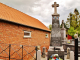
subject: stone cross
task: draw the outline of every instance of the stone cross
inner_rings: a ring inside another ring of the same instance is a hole
[[[57,3],[55,1],[54,4],[51,6],[54,7],[54,14],[57,14],[57,7],[59,7],[59,4],[55,4]]]

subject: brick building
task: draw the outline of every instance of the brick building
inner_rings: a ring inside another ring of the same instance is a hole
[[[15,9],[4,4],[0,3],[0,43],[11,44],[22,45],[26,45],[35,46],[40,45],[41,46],[41,50],[43,46],[47,47],[47,49],[50,44],[50,30],[42,23],[38,20],[26,14]],[[14,49],[16,50],[18,47],[19,46],[16,47],[15,45]],[[27,48],[29,51],[33,48],[31,48],[31,49]],[[3,45],[3,49],[6,49],[4,47]],[[23,58],[26,60],[25,58],[27,57]],[[7,54],[2,54],[5,55]]]

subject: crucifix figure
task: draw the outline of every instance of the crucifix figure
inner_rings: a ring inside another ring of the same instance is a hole
[[[55,4],[57,3],[55,1],[54,4],[51,6],[54,7],[54,14],[57,14],[57,7],[59,7],[59,4]]]

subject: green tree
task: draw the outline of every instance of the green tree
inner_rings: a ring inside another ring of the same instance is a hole
[[[78,26],[79,28],[78,23],[80,23],[77,19],[80,18],[79,16],[78,18],[79,14],[79,13],[77,9],[75,7],[74,12],[75,13],[69,13],[69,15],[67,19],[66,24],[67,26],[68,24],[67,23],[70,23],[70,26],[74,27],[76,29]]]
[[[50,23],[49,28],[51,31],[52,29],[52,25]]]
[[[72,36],[73,38],[74,36],[74,35],[76,32],[76,30],[74,30],[74,27],[70,27],[68,30],[68,34]]]
[[[79,15],[79,12],[76,7],[74,10],[74,13],[77,15]]]
[[[78,31],[78,36],[80,36],[80,26],[75,30]]]
[[[69,21],[71,27],[71,23],[73,14],[70,12],[68,17],[67,20],[67,24]]]
[[[69,15],[67,19],[66,24],[68,26],[70,26],[68,29],[67,33],[72,36],[74,37],[74,35],[78,30],[79,37],[80,35],[80,17],[79,12],[75,7],[74,12],[75,13],[69,13]]]
[[[74,27],[75,30],[77,27],[77,22],[73,20],[72,22],[71,20],[71,26]]]

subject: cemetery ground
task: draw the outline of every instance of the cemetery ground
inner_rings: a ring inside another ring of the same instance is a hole
[[[74,59],[74,57],[76,57],[78,55],[78,34],[77,33],[75,34],[75,39],[69,41],[69,43],[68,44],[66,39],[66,29],[64,28],[64,20],[62,20],[62,28],[60,28],[60,24],[59,24],[59,16],[61,16],[57,13],[57,7],[59,7],[59,4],[57,4],[55,1],[54,4],[51,6],[54,7],[54,13],[52,14],[52,30],[51,30],[51,40],[50,40],[50,32],[48,32],[46,31],[46,32],[44,32],[44,35],[42,31],[44,31],[44,29],[42,30],[41,32],[37,30],[34,30],[35,29],[29,28],[29,30],[33,30],[29,32],[28,33],[30,33],[29,35],[31,35],[30,37],[28,36],[28,37],[26,37],[26,38],[31,38],[30,40],[30,43],[28,41],[23,41],[24,40],[24,38],[21,38],[21,36],[23,37],[22,34],[24,35],[25,38],[25,36],[27,33],[25,34],[25,30],[27,32],[26,30],[27,30],[27,28],[25,28],[24,30],[22,29],[20,30],[22,33],[20,37],[20,34],[19,35],[17,35],[17,38],[19,38],[19,39],[17,39],[17,40],[19,40],[19,42],[16,43],[18,43],[21,42],[22,43],[22,45],[16,45],[16,44],[13,44],[11,45],[11,44],[8,44],[6,45],[6,44],[2,44],[0,45],[1,48],[0,48],[0,51],[2,52],[0,53],[2,56],[1,57],[8,55],[8,57],[7,57],[8,59],[7,60],[14,59],[14,60],[55,60],[53,58],[58,59],[58,60],[63,60],[64,59],[64,60],[77,60],[77,59]],[[45,47],[42,47],[43,48],[43,52],[42,49],[40,49],[40,46],[37,46],[38,44],[36,44],[36,43],[42,43],[41,41],[43,41],[44,40],[44,42],[48,42],[47,44],[44,44],[45,45]],[[50,46],[48,45],[49,46],[49,49],[48,50],[46,46],[47,46],[47,44],[49,44],[49,41],[50,41]],[[33,35],[31,35],[31,32],[33,33],[35,31],[35,32],[38,32],[38,34],[34,33]],[[12,42],[15,43],[16,42],[16,38],[15,41],[13,40],[9,42]],[[36,45],[36,46],[26,46],[29,45],[31,43],[32,45]],[[35,37],[36,35],[40,35],[35,39]],[[46,35],[47,35],[47,38],[46,38],[45,33],[47,32],[47,34]],[[1,54],[1,53],[3,53],[3,50],[6,54]],[[79,45],[79,51],[80,51],[80,45]],[[80,57],[78,57],[78,60],[80,60]],[[32,24],[30,26],[35,25],[35,24]],[[5,59],[0,59],[0,60],[5,60]],[[35,41],[37,39],[38,40],[37,42]],[[3,25],[0,26],[5,27]],[[14,25],[10,25],[14,27]],[[43,40],[43,36],[45,36]],[[34,36],[34,38],[31,38],[32,37]],[[4,22],[1,23],[4,24]],[[21,28],[23,28],[22,25]],[[15,32],[16,32],[16,29],[15,29]],[[23,31],[24,31],[24,34],[23,34]],[[20,41],[20,38],[21,38],[21,41]],[[32,43],[35,43],[35,44],[32,44]],[[56,56],[53,55],[56,54]],[[35,36],[34,34],[36,34]],[[75,44],[77,42],[77,44]],[[25,45],[27,43],[27,45]],[[3,47],[1,47],[3,45]],[[6,46],[6,48],[4,46]],[[45,51],[47,49],[47,51]],[[76,55],[74,56],[74,54]],[[31,57],[33,58],[31,59]],[[61,58],[59,59],[59,57]],[[7,24],[5,26],[6,26]],[[18,27],[19,28],[19,26]],[[5,28],[4,29],[5,30]],[[34,31],[32,32],[32,31]],[[42,37],[42,39],[41,38]],[[46,40],[46,39],[48,39]],[[64,40],[62,41],[62,40]],[[65,43],[63,44],[63,43]],[[23,45],[23,44],[25,44]],[[55,47],[55,46],[57,46]],[[68,47],[70,47],[68,48]],[[77,54],[76,53],[77,52]],[[21,53],[19,54],[19,53]],[[16,55],[16,54],[18,54]],[[34,55],[34,54],[36,54]],[[34,57],[34,56],[36,56]],[[14,57],[16,57],[14,58]],[[43,57],[45,57],[43,58]],[[22,21],[22,20],[21,20]],[[39,25],[40,26],[40,25]],[[15,26],[16,27],[16,26]],[[34,26],[33,26],[34,27]],[[36,26],[35,26],[36,27]],[[10,28],[11,29],[11,28]],[[42,28],[41,28],[42,29]],[[9,29],[8,29],[9,30]],[[22,30],[23,30],[23,31]],[[5,31],[4,31],[5,32]],[[12,31],[11,31],[12,32]],[[9,32],[10,33],[10,32]],[[17,33],[16,33],[17,34]],[[48,34],[48,35],[47,34]],[[3,36],[3,35],[2,35]],[[41,36],[41,37],[40,37]],[[48,36],[49,36],[49,37]],[[12,38],[11,38],[12,39]],[[13,39],[14,39],[14,38]],[[46,38],[46,39],[45,39]],[[45,39],[45,40],[44,39]],[[33,40],[33,41],[32,41]],[[66,41],[65,40],[66,40]],[[5,41],[6,42],[6,41]],[[79,41],[80,42],[80,41]],[[7,51],[7,52],[6,51]],[[8,53],[7,53],[8,52]],[[75,52],[75,53],[74,52]],[[80,54],[80,53],[79,53]]]
[[[46,55],[44,59],[41,55],[41,60],[47,60],[48,54],[46,51]],[[69,60],[71,59],[67,59],[67,54],[64,54],[64,60]],[[80,60],[80,57],[78,57],[78,60]],[[65,51],[65,53],[66,53],[66,52]],[[74,57],[73,56],[73,58],[74,58]]]

